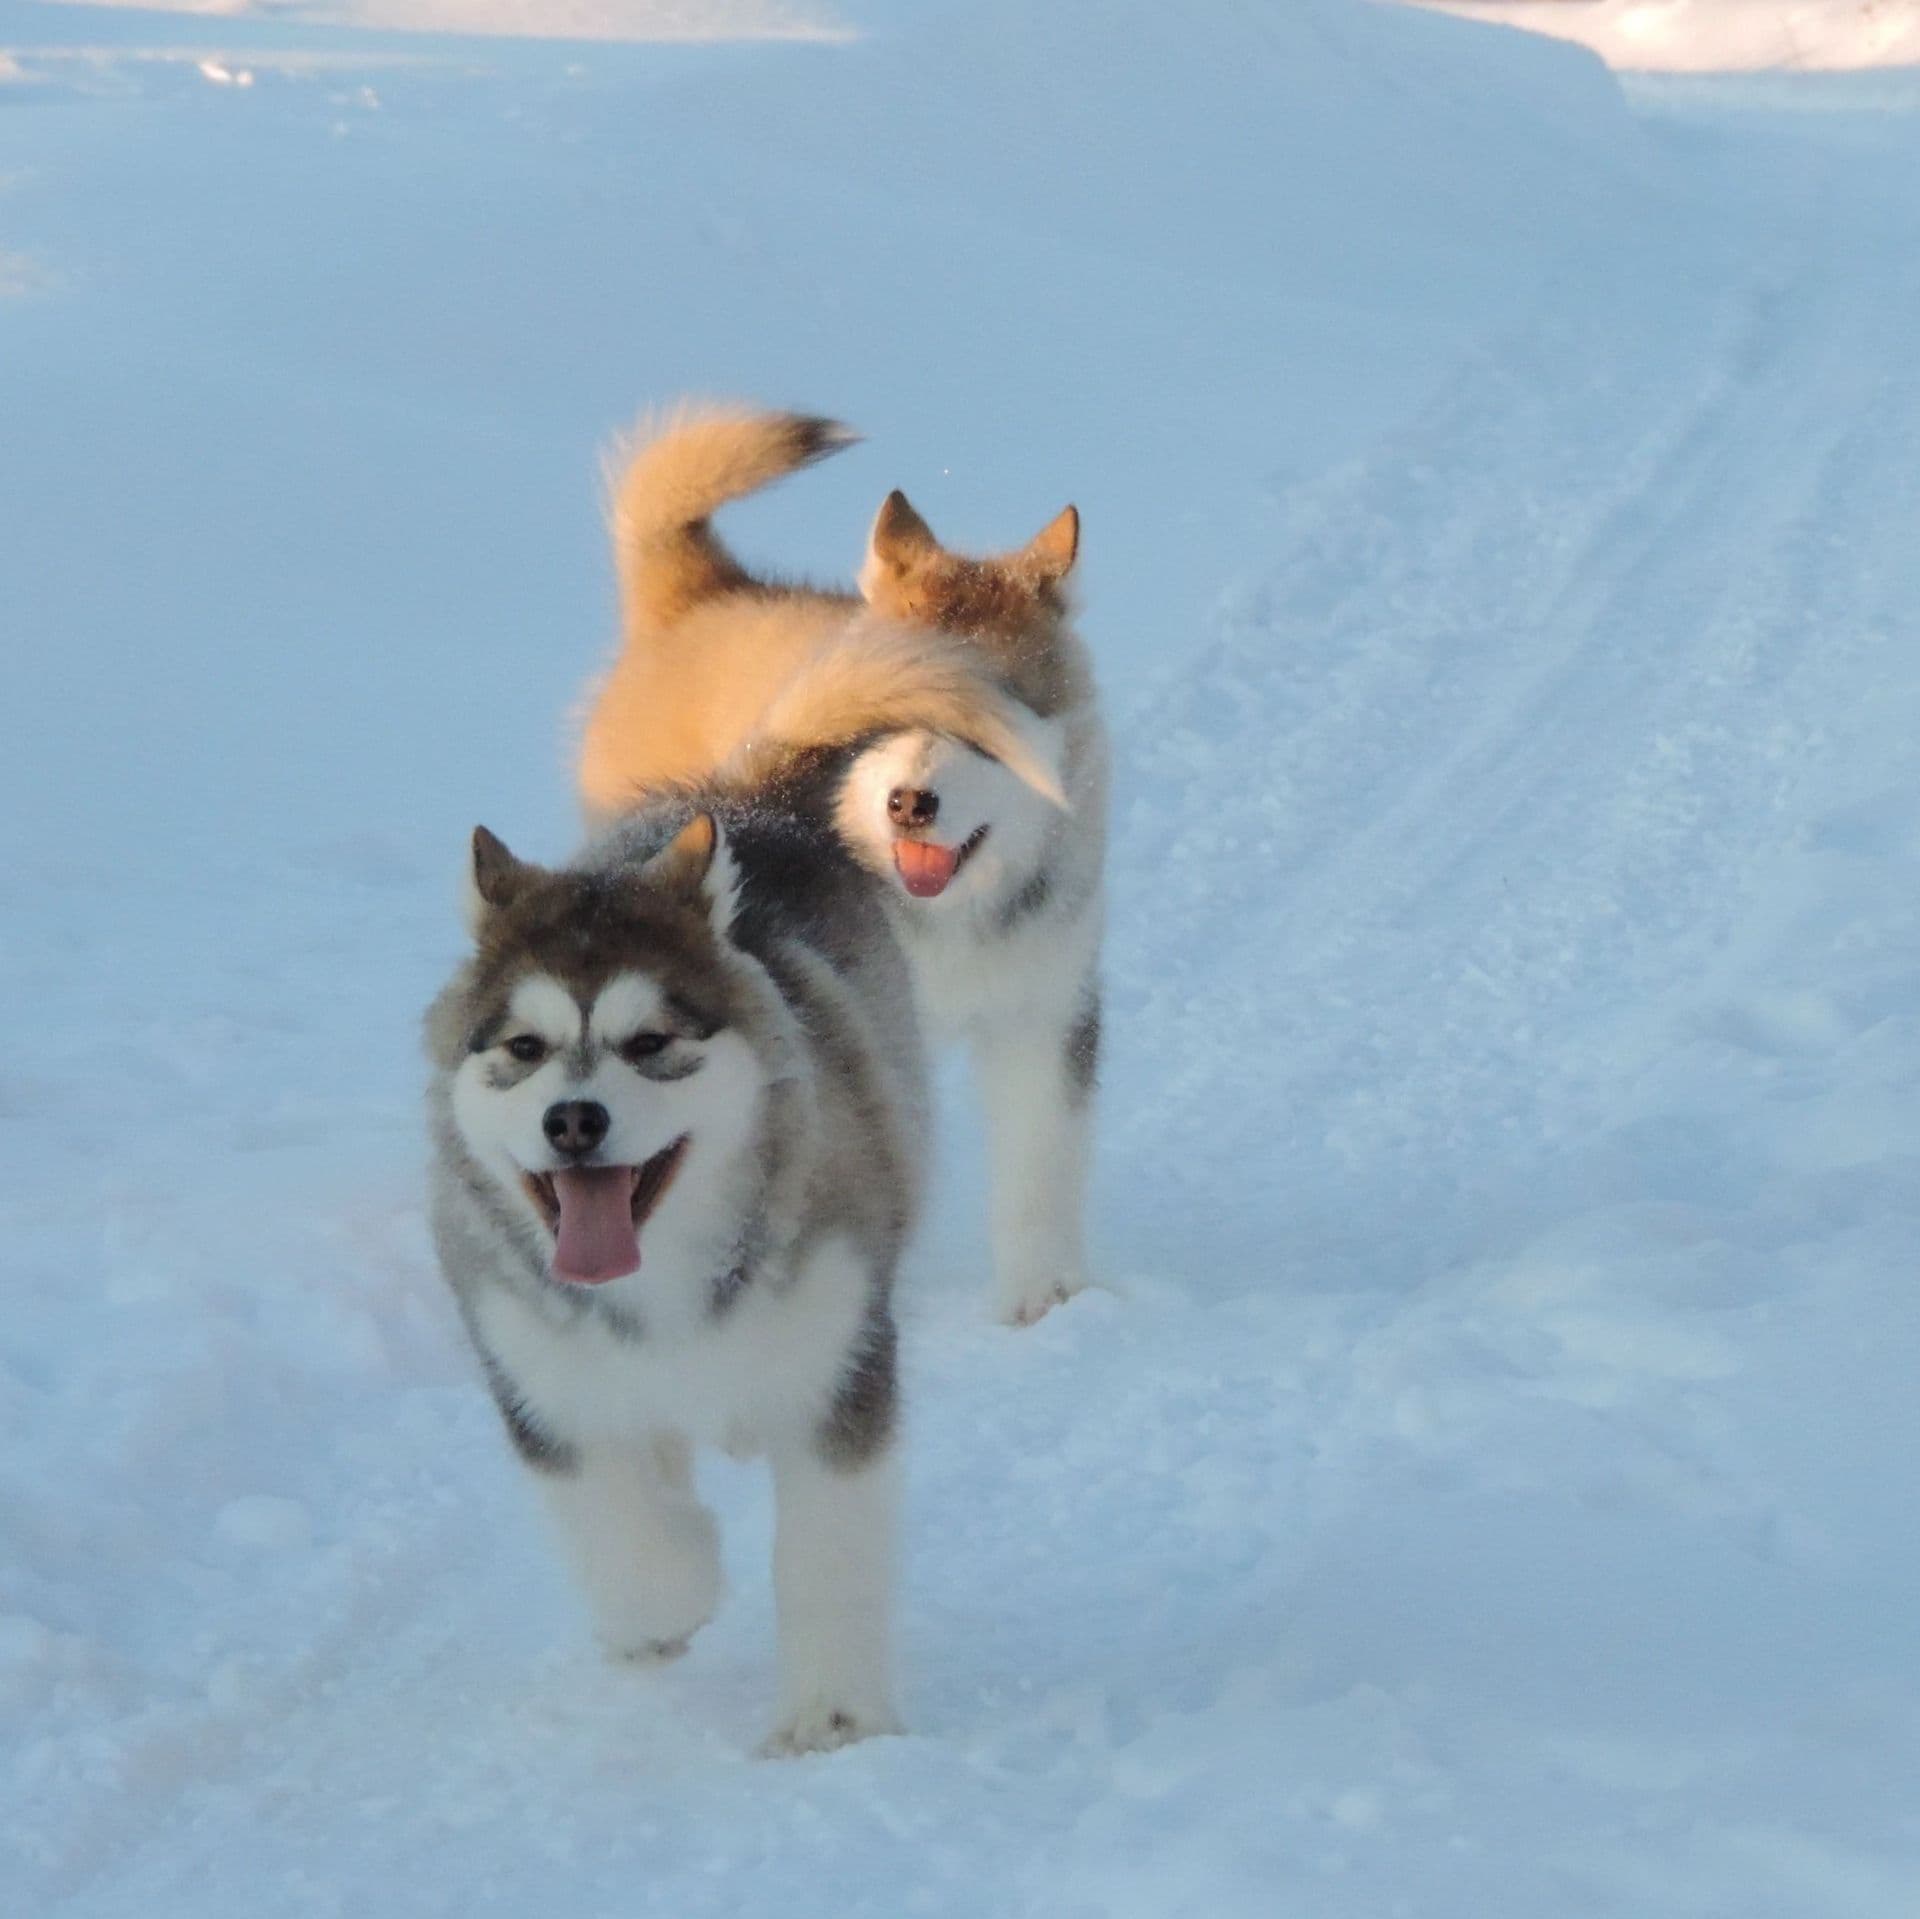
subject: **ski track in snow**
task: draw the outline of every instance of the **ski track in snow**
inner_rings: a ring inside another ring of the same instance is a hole
[[[1111,678],[1121,757],[1099,1237],[1115,1285],[1014,1336],[980,1322],[974,1149],[958,1105],[946,1125],[955,1185],[906,1286],[910,1507],[901,1638],[912,1737],[787,1766],[750,1762],[772,1687],[767,1498],[751,1468],[713,1466],[733,1593],[687,1659],[659,1674],[609,1673],[591,1655],[431,1268],[400,1049],[455,937],[438,832],[236,828],[231,851],[15,826],[0,976],[29,1030],[0,1075],[14,1277],[0,1352],[0,1852],[30,1914],[873,1914],[1573,1916],[1907,1919],[1920,1866],[1913,1257],[1920,1214],[1920,797],[1916,797],[1920,252],[1920,116],[1873,129],[1682,115],[1648,121],[1619,218],[1576,246],[1361,444],[1273,486],[1230,588],[1163,665],[1133,644]],[[218,698],[224,661],[181,641],[186,693]]]
[[[1920,283],[1880,225],[1788,173],[1746,229],[1703,243],[1731,256],[1699,290],[1673,291],[1680,260],[1654,249],[1604,268],[1645,278],[1678,312],[1649,338],[1647,293],[1569,284],[1565,301],[1606,318],[1554,322],[1491,347],[1417,427],[1356,473],[1282,503],[1280,520],[1308,525],[1293,557],[1227,609],[1224,638],[1171,688],[1173,740],[1138,759],[1133,791],[1194,790],[1175,825],[1174,876],[1188,910],[1141,913],[1149,994],[1136,1028],[1185,1041],[1174,1009],[1184,976],[1209,963],[1195,917],[1226,927],[1225,902],[1272,921],[1268,965],[1236,980],[1242,1003],[1214,1008],[1220,1023],[1290,1021],[1282,1050],[1318,1121],[1331,1109],[1406,1140],[1446,1183],[1497,1146],[1497,1133],[1459,1128],[1592,1124],[1621,1089],[1623,1052],[1671,1044],[1650,1003],[1687,990],[1751,909],[1756,863],[1783,857],[1809,824],[1795,802],[1859,726],[1885,722],[1828,691],[1871,683],[1907,616],[1885,560],[1914,501],[1896,450],[1914,412],[1915,383],[1894,344]],[[1168,1049],[1200,1102],[1217,1102],[1222,1058],[1184,1042]],[[1270,1104],[1223,1102],[1265,1124]]]

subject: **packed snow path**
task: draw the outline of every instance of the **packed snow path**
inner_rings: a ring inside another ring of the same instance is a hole
[[[1920,1878],[1920,1430],[1920,1177],[1920,362],[1920,113],[1727,114],[1706,94],[1618,130],[1617,205],[1569,240],[1514,233],[1545,264],[1510,310],[1441,349],[1365,341],[1399,408],[1334,361],[1369,429],[1258,502],[1215,609],[1169,640],[1103,604],[1122,757],[1099,1238],[1114,1286],[1015,1336],[982,1323],[976,1156],[963,1103],[945,1130],[953,1181],[906,1284],[911,1486],[901,1660],[913,1736],[789,1766],[753,1762],[772,1676],[765,1488],[750,1468],[713,1468],[734,1592],[688,1659],[660,1674],[612,1673],[593,1657],[433,1275],[420,1214],[410,1018],[452,950],[452,816],[560,805],[553,742],[554,634],[529,590],[521,635],[474,637],[435,605],[451,541],[338,559],[403,606],[377,660],[341,631],[356,700],[404,702],[451,675],[520,710],[524,766],[422,725],[431,821],[361,799],[403,776],[354,742],[324,652],[291,645],[270,579],[223,580],[218,532],[243,478],[174,455],[163,395],[126,451],[210,623],[91,629],[75,614],[119,528],[31,517],[65,467],[58,410],[4,376],[24,437],[0,453],[35,625],[7,632],[32,719],[12,758],[0,982],[17,1019],[0,1088],[12,1276],[0,1338],[0,1871],[7,1910],[80,1919],[139,1914],[973,1915],[1910,1919]],[[113,803],[159,735],[287,682],[339,736],[274,741],[232,812]],[[374,466],[443,429],[389,394],[331,386],[340,432]],[[298,418],[317,335],[252,394]],[[51,365],[57,313],[24,301],[0,318]],[[31,817],[35,780],[73,806]]]

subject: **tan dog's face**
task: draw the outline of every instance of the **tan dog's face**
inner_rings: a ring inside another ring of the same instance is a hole
[[[860,860],[918,902],[965,901],[994,897],[1033,868],[1058,817],[1056,809],[995,760],[961,743],[915,730],[886,737],[859,755],[840,793],[839,816],[841,834]]]
[[[937,629],[977,645],[996,677],[1027,710],[1037,752],[1056,764],[1063,750],[1057,715],[1074,695],[1061,639],[1068,610],[1067,581],[1078,555],[1078,511],[1069,505],[1023,548],[976,559],[945,548],[900,491],[883,502],[875,521],[859,584],[874,611],[904,623]],[[840,830],[864,862],[919,901],[991,898],[1031,869],[1055,823],[1055,810],[999,763],[956,741],[923,732],[906,732],[881,740],[862,754],[841,794]]]
[[[1065,582],[1075,563],[1079,541],[1078,511],[1069,505],[1024,547],[1006,554],[973,559],[945,548],[902,493],[896,491],[883,503],[873,527],[860,582],[863,597],[875,611],[910,624],[935,627],[957,635],[1026,646],[1049,641],[1066,610]]]

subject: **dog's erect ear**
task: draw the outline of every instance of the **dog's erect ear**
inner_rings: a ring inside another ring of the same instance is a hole
[[[510,904],[540,869],[516,858],[499,838],[482,825],[474,828],[463,890],[463,915],[469,931],[477,938],[490,914]]]
[[[1080,521],[1076,506],[1068,505],[1021,551],[1019,557],[1033,573],[1045,580],[1063,579],[1076,563],[1080,536]]]
[[[688,898],[702,891],[719,849],[721,835],[712,815],[704,812],[696,814],[666,845],[640,868],[640,878],[651,887]]]
[[[885,499],[876,516],[869,540],[869,562],[895,573],[905,572],[917,562],[940,551],[939,543],[931,530],[901,491],[895,490]]]
[[[738,872],[724,833],[712,814],[704,812],[695,815],[660,852],[639,869],[639,878],[647,886],[705,906],[715,928],[723,937],[729,930],[734,914]]]

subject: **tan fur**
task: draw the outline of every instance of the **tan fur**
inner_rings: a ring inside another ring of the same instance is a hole
[[[752,587],[753,582],[706,525],[713,512],[855,442],[857,435],[843,425],[820,417],[707,403],[687,403],[644,419],[609,457],[614,545],[627,621],[665,628],[713,596]]]
[[[914,632],[875,617],[854,595],[759,580],[747,573],[712,533],[707,518],[721,506],[851,442],[847,429],[806,416],[705,405],[678,410],[637,433],[614,486],[613,531],[623,608],[622,650],[591,701],[582,732],[578,778],[589,815],[610,818],[650,791],[699,780],[734,762],[790,747],[835,744],[877,731],[915,727],[950,734],[991,753],[1051,799],[1060,799],[1055,774],[1024,744],[998,659],[933,630],[940,622],[908,621]]]
[[[982,682],[972,663],[940,636],[893,626],[855,623],[802,665],[758,718],[751,738],[722,771],[725,778],[753,783],[772,777],[781,761],[798,747],[835,744],[875,733],[915,730],[946,734],[984,749],[1056,806],[1067,805],[1056,770],[1040,757],[1018,730],[1014,705]]]

